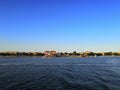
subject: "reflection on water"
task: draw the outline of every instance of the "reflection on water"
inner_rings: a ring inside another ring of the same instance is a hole
[[[0,58],[0,90],[120,90],[120,57],[97,57],[95,58]]]

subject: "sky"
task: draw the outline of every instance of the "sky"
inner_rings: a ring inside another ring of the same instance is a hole
[[[86,51],[92,51],[96,52],[107,51],[120,51],[120,0],[0,0],[0,51],[40,51],[42,52],[46,50],[54,50],[62,52],[66,52],[79,51],[81,52]]]

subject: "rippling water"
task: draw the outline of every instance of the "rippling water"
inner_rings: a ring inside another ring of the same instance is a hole
[[[91,58],[93,57],[87,58],[24,58],[21,57],[17,58],[0,58],[0,90],[120,90],[120,57],[101,57]]]

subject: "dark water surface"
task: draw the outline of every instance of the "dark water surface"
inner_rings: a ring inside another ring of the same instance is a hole
[[[0,90],[120,90],[120,57],[109,57],[83,58],[32,58],[24,58],[20,57],[18,58],[0,58]]]

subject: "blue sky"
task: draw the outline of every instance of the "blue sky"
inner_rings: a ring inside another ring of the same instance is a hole
[[[42,51],[47,50],[66,51],[70,52],[75,51],[94,51],[98,52],[103,51],[120,51],[120,1],[118,0],[0,0],[0,51]]]

